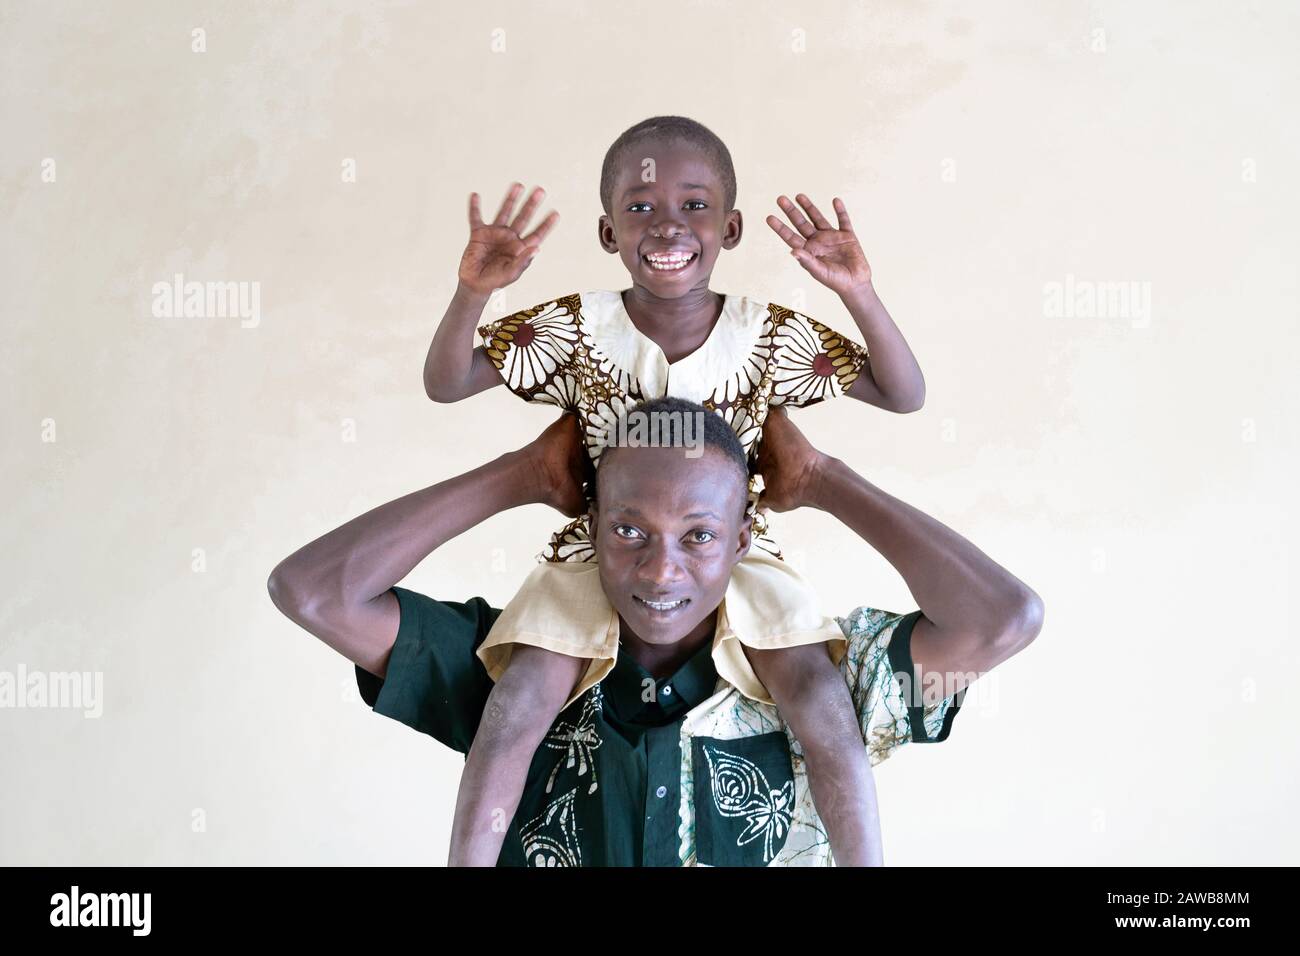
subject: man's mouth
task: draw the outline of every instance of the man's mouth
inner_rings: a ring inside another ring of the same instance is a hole
[[[650,601],[633,594],[634,600],[642,607],[646,609],[655,616],[667,616],[679,611],[691,602],[685,598],[672,601]]]
[[[665,273],[673,273],[682,271],[691,265],[698,256],[697,253],[676,252],[659,254],[660,253],[647,254],[642,257],[653,271]]]

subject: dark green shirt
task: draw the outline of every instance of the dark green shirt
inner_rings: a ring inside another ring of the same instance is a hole
[[[669,678],[655,680],[629,654],[620,654],[612,671],[559,715],[531,762],[519,807],[506,835],[498,866],[833,865],[825,830],[813,807],[800,747],[774,707],[751,700],[718,676],[707,643]],[[402,617],[384,680],[356,666],[357,685],[368,707],[467,754],[493,684],[475,653],[501,611],[480,598],[447,603],[395,586]],[[842,665],[873,767],[907,741],[938,742],[947,738],[965,691],[922,708],[910,653],[910,631],[921,612],[901,615],[860,607],[838,622],[849,643]]]

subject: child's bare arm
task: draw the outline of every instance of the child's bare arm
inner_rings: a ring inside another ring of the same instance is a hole
[[[523,185],[515,182],[509,191],[493,221],[487,224],[481,218],[478,193],[471,193],[469,203],[470,236],[459,267],[457,290],[432,340],[425,362],[423,376],[426,393],[431,400],[443,403],[455,402],[501,383],[502,379],[482,348],[472,346],[473,334],[491,293],[516,281],[531,262],[542,242],[559,216],[554,210],[530,233],[524,235],[528,222],[545,193],[540,187],[535,188],[519,212],[511,217]]]
[[[888,410],[903,413],[921,409],[925,395],[925,380],[908,344],[874,290],[871,269],[858,240],[842,199],[833,199],[839,227],[834,227],[804,193],[796,194],[803,211],[784,195],[776,200],[794,225],[793,230],[771,214],[766,221],[790,247],[792,253],[812,276],[839,295],[865,339],[870,359],[845,394]]]

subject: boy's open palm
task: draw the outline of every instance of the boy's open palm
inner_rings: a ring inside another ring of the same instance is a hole
[[[803,267],[822,284],[843,295],[865,286],[871,281],[871,269],[855,233],[845,205],[837,196],[833,201],[839,228],[830,223],[806,194],[798,193],[797,198],[803,210],[783,194],[777,201],[794,226],[793,230],[774,215],[769,215],[765,220],[788,245]]]
[[[523,235],[528,223],[545,193],[541,187],[535,188],[517,214],[512,213],[523,187],[520,182],[511,186],[492,223],[485,223],[481,217],[478,193],[471,193],[469,201],[470,238],[462,257],[458,273],[460,283],[471,290],[485,295],[514,282],[530,264],[538,249],[558,218],[558,212],[553,211],[530,233]]]

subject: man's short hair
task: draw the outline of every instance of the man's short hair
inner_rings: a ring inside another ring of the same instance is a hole
[[[718,413],[690,400],[670,397],[645,400],[626,410],[623,415],[629,420],[637,416],[652,420],[658,416],[664,416],[664,420],[702,422],[701,434],[693,434],[693,441],[705,449],[714,448],[724,454],[747,492],[750,471],[746,452],[735,432]],[[613,452],[622,447],[636,447],[640,442],[628,439],[631,432],[627,429],[609,428],[597,464],[595,477],[591,484],[591,498],[595,500],[600,471]]]
[[[639,122],[622,133],[609,148],[603,162],[600,183],[600,198],[605,214],[610,214],[613,201],[613,192],[619,168],[624,157],[646,141],[678,141],[687,143],[703,152],[723,185],[725,212],[734,208],[737,194],[736,175],[730,154],[724,142],[708,128],[689,118],[678,116],[656,116]]]

